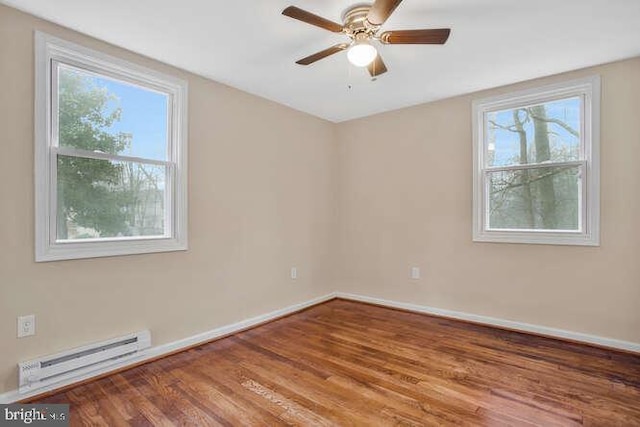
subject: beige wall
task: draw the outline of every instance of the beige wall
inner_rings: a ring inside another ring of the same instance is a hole
[[[342,291],[564,329],[640,343],[640,197],[640,133],[637,125],[640,120],[640,58],[509,87],[418,106],[338,125],[340,189],[340,237],[338,274],[342,279],[336,286]],[[601,247],[585,247],[472,243],[472,141],[471,100],[509,91],[598,73],[602,76],[601,192],[602,198]],[[410,265],[422,267],[422,280],[414,281],[408,279]]]
[[[154,344],[161,344],[316,297],[328,291],[329,254],[334,204],[334,127],[330,123],[158,63],[77,34],[0,5],[0,240],[3,248],[0,252],[0,393],[17,387],[16,362],[144,328],[151,329]],[[34,259],[33,105],[34,99],[33,33],[34,28],[189,80],[189,223],[190,251],[182,252],[35,264]],[[31,313],[37,314],[37,336],[16,340],[16,316]],[[290,266],[298,266],[299,278],[295,281],[288,279]]]

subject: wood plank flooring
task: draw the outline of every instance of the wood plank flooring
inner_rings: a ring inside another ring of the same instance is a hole
[[[375,426],[398,425],[482,425],[555,426],[559,425],[640,426],[640,356],[605,350],[419,314],[405,312],[342,300],[334,300],[278,321],[74,388],[41,401],[48,403],[71,403],[71,425],[211,425],[244,426],[301,425],[308,426],[351,425]]]

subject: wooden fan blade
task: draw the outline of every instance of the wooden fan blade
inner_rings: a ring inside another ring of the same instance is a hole
[[[294,6],[290,6],[285,9],[281,12],[284,15],[304,22],[330,31],[340,33],[343,29],[342,25],[326,19],[301,9]]]
[[[376,25],[382,25],[389,17],[398,6],[402,0],[376,0],[369,11],[366,18],[369,23]]]
[[[295,62],[300,65],[309,65],[328,56],[344,50],[348,47],[348,44],[338,44],[309,56],[299,60]]]
[[[451,29],[425,29],[423,30],[411,30],[389,31],[385,32],[380,35],[380,41],[386,44],[444,44],[447,40],[450,34]]]
[[[379,53],[378,54],[373,62],[367,66],[369,72],[372,77],[375,77],[384,73],[388,71],[386,66]]]

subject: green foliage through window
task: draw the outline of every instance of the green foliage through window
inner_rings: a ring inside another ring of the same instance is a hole
[[[88,158],[77,155],[57,155],[57,239],[62,240],[133,236],[151,236],[164,234],[164,197],[166,168],[162,165]],[[114,130],[127,112],[120,107],[120,99],[96,78],[91,75],[65,67],[60,67],[58,75],[58,139],[61,147],[111,155],[118,155],[131,149],[134,134],[122,131]],[[160,149],[166,151],[166,141],[160,139],[157,144],[165,144]],[[166,121],[166,112],[159,120]]]

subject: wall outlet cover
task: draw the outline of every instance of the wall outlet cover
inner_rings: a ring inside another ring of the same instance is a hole
[[[20,338],[35,335],[35,326],[36,328],[35,319],[35,315],[28,315],[24,316],[19,316],[17,320],[17,337]]]

